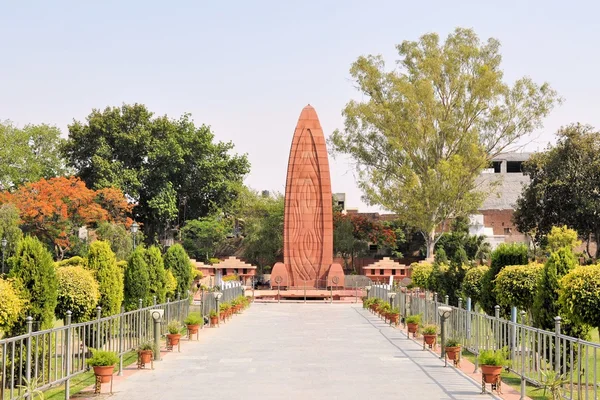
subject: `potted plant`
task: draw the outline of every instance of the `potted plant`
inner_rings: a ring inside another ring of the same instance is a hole
[[[145,364],[150,363],[152,359],[153,353],[155,349],[154,343],[150,342],[152,341],[148,341],[143,343],[138,347],[138,354],[140,358],[140,363]]]
[[[167,336],[168,344],[171,346],[177,346],[181,337],[180,330],[181,332],[181,324],[177,321],[174,320],[169,323],[167,327],[168,332]]]
[[[211,310],[209,315],[210,317],[210,323],[212,327],[215,327],[217,324],[218,326],[218,315],[216,311],[217,310]]]
[[[417,333],[418,327],[421,321],[421,316],[422,315],[418,314],[416,315],[412,315],[407,317],[406,319],[406,323],[408,328],[408,332],[413,334],[413,335]]]
[[[110,382],[110,378],[114,371],[115,366],[119,360],[116,354],[113,352],[101,350],[92,349],[92,357],[86,361],[88,366],[93,367],[95,376],[101,377],[101,383],[105,383]]]
[[[447,357],[451,360],[457,360],[460,358],[461,346],[460,342],[456,339],[452,338],[448,338],[444,344]]]
[[[399,316],[400,312],[398,308],[394,308],[389,312],[388,316],[389,316],[390,323],[394,323],[397,326],[399,322]]]
[[[435,344],[437,337],[437,326],[435,325],[425,325],[422,330],[422,332],[424,339],[425,343],[431,347],[431,346]]]
[[[504,351],[500,350],[492,351],[494,350],[484,350],[479,354],[478,359],[479,364],[480,364],[484,382],[496,384],[500,378],[501,371],[503,366],[507,364],[508,361],[505,355]]]
[[[192,312],[185,318],[184,322],[187,326],[188,331],[189,335],[195,334],[197,333],[199,328],[203,323],[203,318],[200,312]]]

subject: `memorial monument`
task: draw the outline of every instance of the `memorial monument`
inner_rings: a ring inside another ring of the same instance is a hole
[[[333,263],[333,217],[331,184],[327,150],[324,135],[315,109],[309,105],[302,110],[293,136],[289,158],[286,183],[284,217],[284,262],[275,264],[271,273],[271,285],[290,288],[309,288],[344,287],[344,275],[341,265]]]

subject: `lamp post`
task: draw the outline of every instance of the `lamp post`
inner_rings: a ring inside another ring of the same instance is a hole
[[[217,325],[221,325],[219,323],[220,319],[219,300],[220,300],[223,294],[224,293],[218,292],[213,292],[213,294],[215,301],[216,305],[217,321]]]
[[[394,309],[393,304],[395,296],[396,298],[396,293],[390,290],[388,293],[389,302],[391,311],[390,312]],[[390,317],[390,325],[392,324],[392,320]]]
[[[5,272],[5,255],[6,249],[8,242],[6,238],[2,238],[1,244],[2,246],[2,274],[6,273]]]
[[[133,236],[133,248],[135,251],[136,245],[136,235],[138,231],[139,225],[134,221],[132,225],[131,226],[131,232]]]
[[[446,319],[450,316],[452,312],[452,308],[447,306],[440,306],[437,310],[441,320],[441,353],[442,353],[440,358],[444,358],[445,362],[445,366],[447,366],[447,360],[445,356],[445,325]]]

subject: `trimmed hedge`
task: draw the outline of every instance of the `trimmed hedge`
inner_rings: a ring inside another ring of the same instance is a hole
[[[55,312],[57,317],[66,320],[66,311],[72,311],[72,322],[81,322],[89,320],[94,314],[98,301],[100,297],[99,286],[94,277],[92,272],[80,266],[68,266],[57,269],[58,288],[58,302]]]
[[[412,266],[411,279],[414,286],[425,289],[429,289],[429,279],[431,274],[433,270],[433,265],[430,263],[425,262],[421,263],[413,263]]]
[[[102,315],[107,316],[119,313],[124,297],[124,293],[123,272],[117,264],[116,258],[111,248],[109,243],[102,241],[95,241],[90,246],[88,257],[87,269],[91,270],[94,274],[95,278],[99,285],[100,297],[98,304],[102,309]]]
[[[559,291],[559,301],[562,307],[563,312],[573,321],[582,324],[588,324],[600,329],[600,265],[593,265],[591,266],[583,266],[577,267],[562,278],[560,282],[561,288]]]
[[[0,329],[6,331],[10,331],[16,322],[25,317],[24,312],[26,307],[27,301],[24,297],[23,293],[18,288],[18,283],[10,279],[0,279]]]
[[[481,301],[483,278],[489,269],[486,265],[481,265],[470,269],[466,272],[465,277],[461,285],[461,291],[465,297],[470,297],[472,301],[473,306]]]
[[[151,246],[145,253],[145,260],[147,264],[149,278],[150,292],[150,300],[152,300],[155,295],[159,304],[166,301],[166,289],[167,278],[162,255],[160,249],[156,246]]]
[[[148,266],[145,260],[145,255],[146,251],[143,247],[139,246],[130,256],[127,267],[125,270],[125,306],[126,310],[133,310],[139,308],[139,300],[142,299],[144,305],[148,305],[150,296],[150,280],[148,270]]]
[[[531,263],[526,265],[507,266],[500,271],[494,281],[494,291],[499,304],[504,307],[516,306],[518,309],[531,310],[533,304],[538,281],[541,275],[544,265],[536,263]]]
[[[177,281],[176,293],[179,293],[182,297],[186,296],[191,286],[192,280],[192,269],[190,260],[183,247],[179,244],[175,244],[168,249],[165,255],[164,260],[165,268],[172,272]]]

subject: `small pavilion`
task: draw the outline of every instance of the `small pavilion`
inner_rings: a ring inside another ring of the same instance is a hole
[[[221,272],[221,277],[236,275],[238,276],[240,281],[245,285],[250,285],[253,278],[256,274],[257,267],[247,263],[233,256],[212,265],[207,265],[197,262],[196,265],[203,264],[200,268],[204,276],[213,276],[217,275],[217,270]]]
[[[399,282],[406,278],[410,277],[410,267],[393,260],[389,257],[384,257],[383,259],[369,265],[362,267],[364,275],[366,276],[374,282],[389,283],[390,277]]]

